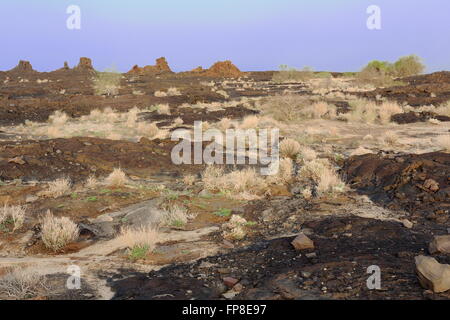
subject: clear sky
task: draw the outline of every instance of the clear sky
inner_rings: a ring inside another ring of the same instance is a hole
[[[113,65],[122,71],[127,71],[135,64],[144,65],[153,64],[156,57],[165,56],[174,71],[189,70],[198,66],[208,67],[217,60],[231,59],[241,70],[276,70],[281,63],[296,67],[310,66],[317,70],[342,71],[357,71],[371,59],[394,60],[401,56],[413,53],[421,56],[428,67],[427,71],[450,70],[450,1],[444,0],[196,0],[0,0],[0,70],[7,70],[15,66],[20,59],[29,60],[37,71],[49,71],[60,68],[65,60],[73,67],[81,56],[92,57],[95,69],[102,70]],[[367,16],[366,10],[369,5],[378,5],[381,9],[381,30],[369,30],[366,25]],[[66,10],[69,5],[78,5],[81,10],[81,30],[69,30],[66,26],[67,15]]]

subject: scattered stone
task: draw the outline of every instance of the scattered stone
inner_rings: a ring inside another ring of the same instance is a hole
[[[435,236],[433,240],[430,244],[429,247],[429,251],[431,254],[440,253],[450,254],[450,235],[445,235],[441,236]]]
[[[20,165],[24,165],[26,163],[23,159],[22,157],[14,157],[16,158],[9,159],[8,162],[11,163],[15,163]]]
[[[226,286],[230,288],[233,288],[239,281],[238,279],[231,277],[226,277],[222,279],[224,280],[223,281]]]
[[[313,249],[314,249],[314,244],[312,240],[308,238],[305,234],[302,233],[298,235],[291,243],[294,247],[296,250]]]
[[[242,284],[238,283],[233,287],[233,290],[237,292],[241,292],[244,288]]]
[[[312,253],[308,253],[304,255],[308,258],[316,258],[317,256],[318,255],[314,252]]]
[[[411,229],[413,227],[413,223],[410,221],[406,219],[405,219],[401,220],[401,221],[404,227],[409,228],[407,229]]]
[[[199,266],[199,268],[210,268],[216,266],[216,264],[208,262],[209,261],[203,261]]]
[[[303,271],[302,270],[301,274],[303,278],[310,278],[312,274],[311,272]]]
[[[231,290],[227,292],[222,294],[223,297],[227,299],[231,299],[235,297],[235,296],[239,294],[240,293],[233,290]]]
[[[450,289],[450,265],[441,264],[434,258],[421,255],[415,258],[416,268],[417,273],[420,284],[426,289],[430,289],[437,293],[445,292]]]
[[[224,247],[231,249],[233,249],[235,247],[234,244],[229,241],[225,239],[224,238],[223,243]]]
[[[435,192],[439,190],[439,183],[432,179],[428,179],[424,182],[423,187],[430,190],[431,191]]]
[[[32,195],[27,195],[25,201],[27,203],[31,203],[36,201],[40,198],[39,197]]]

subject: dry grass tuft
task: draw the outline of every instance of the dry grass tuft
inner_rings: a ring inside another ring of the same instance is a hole
[[[0,209],[0,225],[1,225],[8,222],[12,225],[12,232],[13,232],[20,229],[23,225],[25,219],[26,211],[26,207],[17,205],[15,206],[10,206],[6,204],[1,208]]]
[[[238,215],[233,215],[227,223],[223,224],[223,228],[225,229],[222,234],[225,239],[234,240],[240,240],[246,237],[246,233],[244,228],[247,224],[247,220],[244,218]]]
[[[223,118],[216,124],[218,128],[222,131],[226,131],[227,129],[231,128],[232,124],[232,123],[231,119],[227,118]]]
[[[279,147],[281,157],[288,157],[294,159],[296,158],[297,154],[299,154],[301,150],[301,146],[300,143],[295,140],[288,138],[280,142]]]
[[[284,158],[279,161],[279,169],[277,174],[268,176],[265,180],[269,183],[278,184],[287,184],[291,182],[293,178],[294,169],[293,164],[293,162],[291,158]]]
[[[119,168],[115,168],[113,171],[105,180],[106,185],[113,187],[121,187],[125,186],[128,182],[128,178],[127,178],[125,173]]]
[[[0,278],[0,292],[4,294],[10,298],[20,300],[34,297],[40,294],[42,294],[48,291],[47,282],[46,277],[35,272],[30,271],[18,270],[16,269],[12,271]]]
[[[158,229],[152,226],[143,226],[136,228],[126,227],[122,228],[120,234],[117,239],[122,244],[129,249],[140,248],[144,248],[148,251],[152,251],[157,243],[159,238],[159,233]]]
[[[202,181],[206,190],[211,191],[222,192],[230,195],[235,198],[256,198],[267,191],[267,183],[264,178],[257,174],[255,168],[249,168],[242,170],[235,170],[225,174],[222,168],[208,165],[202,175]]]
[[[305,163],[305,165],[299,170],[298,177],[301,180],[311,180],[315,183],[318,194],[323,194],[327,193],[332,194],[342,192],[345,190],[345,185],[331,165],[327,159],[317,159]]]
[[[390,122],[392,115],[404,112],[404,108],[397,103],[392,101],[388,101],[378,104],[375,102],[362,99],[357,99],[350,101],[351,108],[352,108],[351,112],[341,116],[351,122],[361,122],[373,124],[377,123],[380,124],[386,124]]]
[[[382,143],[388,146],[393,146],[397,145],[399,138],[397,134],[396,133],[391,131],[387,131],[381,138]]]
[[[314,160],[317,158],[317,154],[315,150],[306,146],[301,146],[300,151],[297,155],[296,160],[296,162],[300,164],[310,161]]]
[[[195,184],[196,178],[194,175],[187,175],[183,177],[183,180],[182,180],[185,185],[191,186]]]
[[[161,222],[164,225],[172,227],[182,227],[188,222],[191,217],[188,213],[187,209],[183,207],[177,206],[171,206],[168,210],[164,211]]]
[[[78,239],[79,233],[79,229],[77,225],[67,217],[56,217],[49,211],[47,211],[46,215],[41,218],[41,237],[43,242],[46,247],[56,252],[64,248],[68,244]]]
[[[39,195],[46,197],[50,197],[57,198],[65,195],[69,193],[71,189],[71,180],[68,178],[61,178],[54,181],[49,182],[47,190],[45,190],[39,193]]]
[[[158,105],[157,106],[157,113],[163,115],[168,115],[172,114],[170,112],[170,106],[167,104],[160,104]]]
[[[252,115],[250,116],[246,116],[243,120],[239,127],[242,129],[246,130],[247,129],[257,129],[260,120],[259,117]]]
[[[89,176],[84,184],[84,187],[88,189],[93,189],[97,188],[100,184],[100,183],[96,177],[91,175],[92,176]]]

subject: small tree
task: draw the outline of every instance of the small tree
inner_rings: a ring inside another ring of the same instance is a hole
[[[415,75],[423,73],[426,67],[425,66],[422,62],[421,58],[415,55],[410,55],[408,56],[402,57],[397,60],[394,65],[395,72],[397,76],[402,77],[412,76]]]

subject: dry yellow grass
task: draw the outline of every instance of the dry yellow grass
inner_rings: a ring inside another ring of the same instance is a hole
[[[40,196],[57,198],[65,195],[69,193],[71,189],[71,182],[69,178],[61,178],[54,181],[49,182],[48,185],[47,190],[45,190],[39,193]]]
[[[222,168],[213,166],[207,166],[202,175],[202,180],[205,190],[212,191],[223,192],[235,198],[258,198],[258,196],[264,194],[267,190],[267,183],[264,178],[257,174],[255,168],[248,168],[241,170],[235,170],[225,174]]]
[[[137,248],[145,248],[149,251],[152,251],[157,243],[159,238],[159,233],[158,229],[152,226],[143,226],[136,228],[126,227],[122,228],[120,234],[117,239],[123,246],[129,249]]]
[[[5,295],[12,299],[17,299],[19,300],[28,298],[47,293],[49,289],[47,285],[47,280],[45,276],[41,275],[36,272],[17,269],[15,269],[0,277],[0,292]]]
[[[43,242],[46,247],[56,252],[64,248],[68,244],[78,239],[79,229],[77,225],[67,217],[56,217],[49,211],[47,211],[46,215],[41,218],[41,237]]]
[[[122,139],[135,141],[139,139],[143,136],[150,139],[161,138],[165,138],[168,134],[167,130],[162,130],[157,127],[155,123],[149,123],[138,121],[138,114],[142,111],[137,108],[133,108],[125,113],[119,113],[115,112],[110,108],[106,108],[102,111],[95,109],[90,114],[77,118],[69,118],[65,113],[58,111],[51,115],[48,123],[38,123],[27,121],[25,125],[17,126],[13,128],[15,132],[25,135],[54,138],[68,138],[76,136],[108,138],[114,140]],[[168,105],[162,105],[155,108],[161,108],[161,112],[165,113],[170,112]]]
[[[171,206],[169,209],[164,211],[162,217],[161,223],[164,225],[174,227],[181,227],[185,225],[189,220],[190,216],[186,208],[178,206]]]
[[[283,158],[279,160],[278,165],[278,171],[276,174],[267,176],[265,181],[269,184],[273,184],[282,185],[290,183],[292,180],[294,171],[293,162],[291,158]]]
[[[231,119],[227,118],[223,118],[218,122],[217,122],[216,126],[222,131],[224,131],[232,127],[232,123]]]
[[[119,168],[115,168],[108,177],[105,178],[105,181],[106,185],[113,187],[121,187],[125,186],[128,182],[128,179],[126,175],[123,171],[123,170]]]
[[[232,215],[232,216],[228,222],[224,224],[223,225],[224,230],[222,234],[225,239],[234,240],[239,240],[243,239],[246,235],[245,229],[243,228],[247,225],[247,220],[244,218],[238,215]]]
[[[295,159],[297,155],[300,151],[301,147],[300,143],[295,140],[288,138],[280,142],[279,147],[279,149],[281,157],[288,157],[294,159]]]
[[[161,104],[157,105],[157,113],[160,114],[166,115],[170,115],[170,106],[167,104]]]
[[[372,124],[378,123],[379,124],[388,124],[391,120],[391,116],[395,114],[401,113],[405,111],[405,109],[397,103],[392,101],[386,101],[379,104],[375,102],[367,100],[361,99],[357,99],[350,101],[350,103],[352,110],[348,113],[341,116],[351,122],[362,122]]]
[[[189,186],[195,185],[194,184],[196,180],[196,177],[193,175],[186,175],[185,177],[184,175],[182,182],[183,180],[183,183]]]
[[[97,188],[100,184],[100,183],[96,177],[91,175],[92,176],[89,176],[84,184],[84,187],[88,189],[93,189]]]
[[[398,144],[399,137],[398,136],[395,132],[391,131],[387,131],[381,138],[382,143],[388,146],[394,146]]]
[[[11,222],[13,228],[12,231],[13,232],[20,229],[22,227],[25,220],[26,212],[26,208],[27,207],[18,205],[12,206],[5,204],[2,209],[1,207],[0,210],[0,225],[5,222],[7,221]]]
[[[239,127],[242,129],[246,130],[247,129],[257,129],[260,120],[259,117],[252,115],[250,116],[246,116],[243,120]]]
[[[304,164],[298,173],[298,178],[301,180],[311,180],[315,183],[318,194],[330,194],[342,192],[345,190],[345,185],[327,159],[315,159]]]

